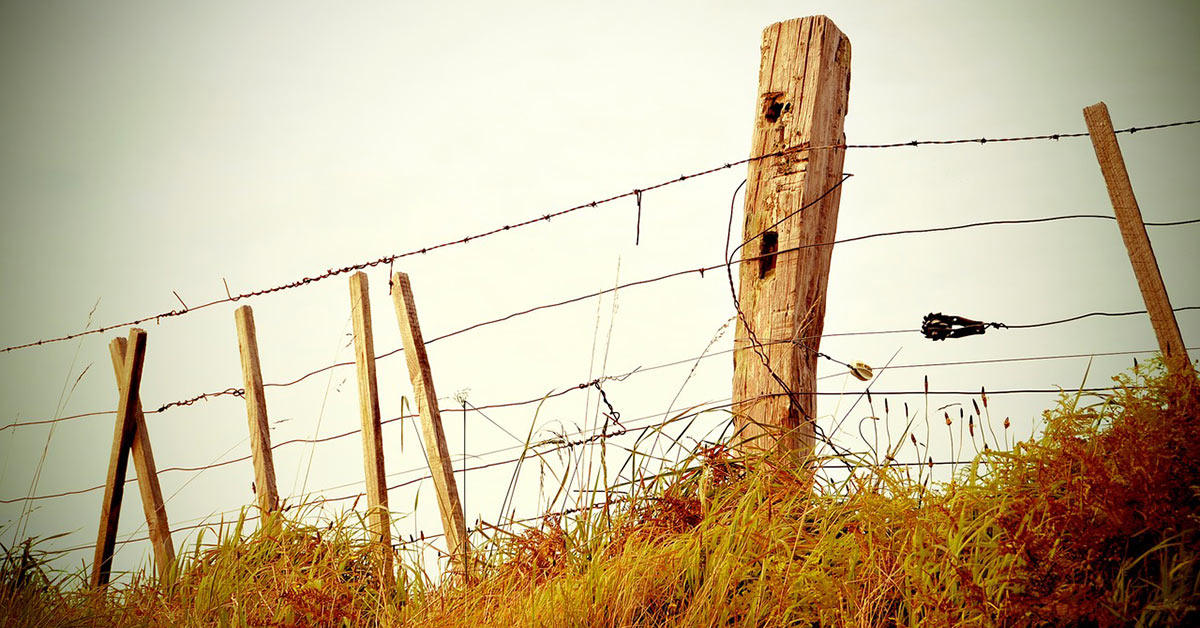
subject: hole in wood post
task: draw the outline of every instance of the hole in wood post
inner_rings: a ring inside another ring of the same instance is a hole
[[[776,256],[778,249],[778,233],[774,231],[768,231],[763,233],[760,251],[759,278],[765,278],[769,272],[775,268]]]
[[[763,114],[767,123],[774,123],[778,121],[782,113],[786,111],[789,107],[782,100],[785,94],[782,92],[772,92],[763,95]]]

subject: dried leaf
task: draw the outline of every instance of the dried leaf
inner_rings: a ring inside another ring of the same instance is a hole
[[[873,375],[873,369],[868,365],[860,361],[855,361],[848,364],[851,374],[861,381],[869,381]]]

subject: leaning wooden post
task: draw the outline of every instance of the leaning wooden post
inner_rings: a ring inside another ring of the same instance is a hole
[[[140,386],[146,347],[146,331],[136,328],[131,330],[118,381],[119,397],[113,442],[101,511],[91,582],[93,587],[102,587],[108,584],[111,572],[111,566],[128,462],[128,456],[136,430],[135,410],[139,399]]]
[[[401,331],[407,364],[422,425],[422,432],[429,466],[437,495],[439,508],[452,562],[465,581],[469,581],[468,538],[463,509],[461,504],[442,423],[430,367],[420,328],[408,274],[396,272],[392,279],[392,295]]]
[[[392,559],[391,536],[380,413],[367,276],[362,271],[350,276],[350,286],[354,332],[354,339],[363,440],[365,475],[369,511],[368,520],[371,533],[380,546],[382,574],[385,583],[390,586],[392,579]]]
[[[244,394],[248,417],[251,449],[255,473],[255,490],[260,508],[263,514],[276,511],[279,506],[279,501],[270,440],[268,420],[257,343],[255,322],[251,308],[247,305],[237,309],[235,314],[244,384]]]
[[[175,554],[151,445],[140,399],[133,406],[134,432],[130,452],[134,465],[149,536],[154,551],[156,570],[161,581],[167,579],[175,559]],[[110,355],[115,374],[119,383],[124,371],[128,341],[124,338],[117,337],[110,344]]]
[[[1140,212],[1106,105],[1101,102],[1083,109],[1083,113],[1120,230],[1161,351],[1170,371],[1192,372],[1192,367]]]
[[[815,245],[834,240],[839,203],[845,140],[842,126],[847,109],[850,73],[850,42],[829,18],[816,16],[775,23],[764,30],[751,155],[789,151],[782,155],[750,162],[747,180],[740,268],[739,317],[735,341],[733,395],[736,437],[746,451],[777,449],[804,457],[815,447],[816,365],[824,319],[825,297],[832,247]]]

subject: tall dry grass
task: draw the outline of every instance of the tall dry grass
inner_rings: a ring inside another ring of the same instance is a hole
[[[1200,626],[1200,401],[1195,380],[1165,374],[1156,362],[1118,377],[1115,394],[1095,398],[1067,394],[1045,416],[1045,434],[1006,451],[984,451],[949,484],[931,485],[904,467],[859,465],[838,481],[820,480],[799,467],[771,457],[736,461],[722,447],[706,447],[625,501],[613,499],[520,533],[495,533],[478,544],[472,582],[428,580],[418,552],[401,552],[398,592],[385,594],[362,520],[347,517],[312,526],[306,517],[279,517],[252,531],[234,525],[212,540],[199,539],[166,582],[139,573],[130,584],[102,593],[86,592],[64,575],[49,572],[33,545],[7,550],[0,569],[0,613],[5,625],[80,626],[612,626],[735,626],[874,627],[907,626]]]

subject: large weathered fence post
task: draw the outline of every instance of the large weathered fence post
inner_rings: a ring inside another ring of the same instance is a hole
[[[1192,371],[1191,364],[1140,212],[1106,105],[1101,102],[1083,109],[1084,116],[1100,167],[1105,180],[1118,225],[1163,356],[1172,371]]]
[[[245,401],[247,409],[252,457],[255,473],[255,490],[260,509],[264,515],[280,508],[270,440],[269,426],[257,342],[256,329],[252,309],[247,305],[237,309],[235,314],[243,376]]]
[[[387,493],[379,401],[367,276],[362,272],[356,272],[350,279],[355,352],[361,415],[367,500],[369,509],[368,522],[374,540],[378,543],[381,554],[382,576],[387,586],[391,586],[392,570],[391,524]]]
[[[734,440],[747,449],[782,449],[803,456],[812,451],[815,441],[815,372],[825,308],[825,297],[832,247],[813,245],[834,240],[840,193],[845,140],[842,126],[847,109],[850,73],[850,43],[829,18],[817,15],[773,24],[764,30],[751,156],[786,151],[784,155],[750,162],[747,179],[739,294],[740,311],[734,356],[733,409],[738,430]]]

